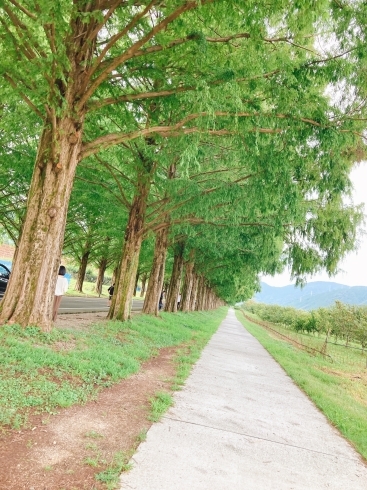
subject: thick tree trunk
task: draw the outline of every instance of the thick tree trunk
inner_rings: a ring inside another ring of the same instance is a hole
[[[172,273],[169,286],[165,308],[165,311],[172,312],[177,312],[177,305],[178,297],[180,290],[181,278],[183,267],[183,262],[184,244],[180,243],[176,245],[176,250],[174,256],[174,261]]]
[[[41,137],[27,203],[27,210],[6,294],[0,306],[0,323],[17,323],[23,326],[30,325],[37,325],[46,329],[50,329],[56,279],[60,263],[68,205],[81,146],[80,137],[80,131],[81,120],[77,124],[74,119],[65,117],[52,132],[51,123],[46,125]],[[57,152],[57,159],[51,154]]]
[[[85,248],[84,246],[84,251],[82,256],[81,259],[78,271],[76,282],[74,289],[74,290],[82,293],[83,285],[84,281],[90,253],[89,244],[86,244]]]
[[[57,83],[51,84],[49,93],[43,102],[46,106],[44,127],[40,140],[27,202],[27,209],[7,291],[0,305],[0,323],[17,323],[23,326],[36,324],[46,330],[50,328],[53,307],[55,288],[62,250],[67,212],[77,164],[81,150],[85,107],[77,107],[88,70],[86,68],[94,53],[95,40],[90,41],[89,36],[97,26],[101,19],[91,18],[86,29],[84,10],[78,10],[81,5],[75,7],[73,19],[70,24],[70,31],[65,38],[67,59],[63,65],[68,67],[68,72],[64,72]]]
[[[192,291],[193,285],[193,273],[194,263],[192,262],[187,262],[185,266],[185,276],[183,289],[182,294],[181,307],[181,311],[186,312],[190,310],[190,299]]]
[[[108,318],[124,321],[130,317],[130,313],[140,252],[143,236],[143,228],[145,221],[145,217],[147,202],[150,186],[150,179],[145,179],[139,186],[138,192],[133,201],[130,211],[129,218],[125,234],[125,238],[119,270],[116,276],[115,290],[110,309],[108,314]]]
[[[148,278],[147,274],[145,272],[142,276],[142,282],[140,294],[140,297],[144,297],[145,292],[146,290],[146,286]]]
[[[104,257],[99,261],[98,266],[98,273],[95,288],[95,290],[99,296],[102,294],[102,288],[104,277],[108,262],[108,258]]]
[[[153,261],[146,295],[143,308],[143,313],[155,315],[158,315],[159,307],[159,300],[163,287],[165,264],[167,252],[169,227],[166,227],[156,233],[156,237]]]

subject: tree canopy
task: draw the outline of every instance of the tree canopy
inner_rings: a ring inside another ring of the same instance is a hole
[[[116,292],[109,317],[126,319],[139,265],[139,254],[143,241],[164,230],[166,246],[184,243],[182,260],[194,257],[195,271],[219,298],[232,302],[256,289],[258,273],[277,271],[287,262],[298,281],[321,268],[333,274],[341,257],[353,248],[361,211],[345,204],[344,198],[350,191],[349,172],[355,160],[363,158],[364,137],[365,87],[363,80],[366,6],[359,2],[338,2],[327,0],[300,3],[288,0],[248,3],[238,0],[173,0],[169,2],[124,0],[63,1],[4,0],[0,6],[0,34],[2,41],[0,62],[1,126],[1,172],[5,181],[0,190],[1,223],[18,245],[10,286],[0,308],[0,321],[49,326],[54,286],[66,232],[66,247],[81,257],[87,248],[97,262],[102,258],[107,238],[121,244]]]

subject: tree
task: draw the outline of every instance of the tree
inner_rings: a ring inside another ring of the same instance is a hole
[[[25,324],[34,323],[49,328],[53,293],[61,252],[69,200],[78,161],[117,145],[125,145],[134,140],[149,142],[149,138],[174,138],[183,134],[240,134],[286,134],[293,131],[286,143],[296,150],[304,131],[304,140],[310,136],[305,126],[315,127],[329,136],[333,130],[356,132],[358,124],[334,116],[325,102],[316,110],[317,93],[322,83],[345,76],[345,70],[335,70],[338,58],[334,56],[334,69],[325,68],[325,61],[313,50],[312,39],[333,11],[333,3],[326,0],[315,3],[312,16],[308,7],[290,2],[258,2],[256,9],[245,9],[241,0],[231,0],[229,9],[226,0],[193,0],[165,4],[155,0],[148,2],[96,0],[91,2],[63,0],[59,3],[5,0],[2,5],[1,34],[5,48],[0,65],[3,76],[2,92],[15,101],[22,99],[40,118],[43,128],[39,141],[22,233],[8,290],[1,306],[0,320]],[[127,301],[131,293],[130,276],[136,276],[136,254],[141,244],[140,233],[133,231],[144,219],[146,207],[145,198],[150,192],[150,182],[142,172],[139,181],[139,197],[134,198],[124,243],[125,250],[120,269],[127,273],[121,281],[110,315],[125,318]],[[167,110],[161,111],[158,125],[151,124],[146,112],[141,113],[142,100],[163,100]],[[114,133],[104,131],[104,121],[118,112],[126,117]],[[171,120],[163,117],[171,113],[170,105],[179,108]],[[308,113],[307,101],[311,103],[313,119]],[[93,127],[90,123],[97,119],[102,123]],[[314,24],[314,15],[321,20]]]

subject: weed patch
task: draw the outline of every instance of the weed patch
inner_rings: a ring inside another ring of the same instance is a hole
[[[154,397],[150,398],[151,409],[151,413],[149,417],[150,421],[156,422],[160,420],[162,416],[172,404],[173,402],[171,395],[165,392],[157,392]]]
[[[122,452],[118,452],[109,466],[103,471],[95,475],[96,480],[105,484],[107,489],[110,490],[117,488],[118,481],[121,473],[130,469],[131,469],[131,465],[128,462],[132,454],[127,454]]]

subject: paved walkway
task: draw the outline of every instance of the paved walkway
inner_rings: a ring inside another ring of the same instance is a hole
[[[258,342],[243,327],[235,317],[234,311],[230,310],[227,317],[202,353],[183,390],[175,395],[175,405],[167,413],[162,422],[153,425],[149,431],[146,442],[142,443],[132,460],[133,469],[121,477],[121,489],[150,490],[367,490],[367,468],[353,449],[326,420],[309,399],[304,395]]]

